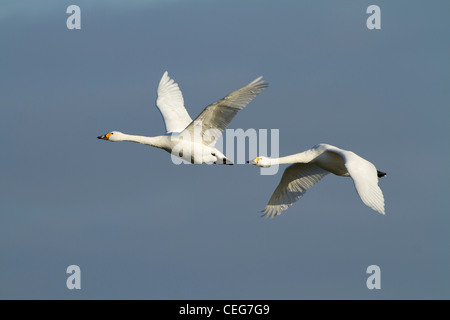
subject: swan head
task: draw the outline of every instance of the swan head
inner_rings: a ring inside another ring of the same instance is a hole
[[[246,162],[260,167],[267,167],[271,166],[271,162],[269,158],[262,156],[260,156],[255,158],[252,160]]]
[[[124,134],[120,132],[116,131],[113,131],[103,135],[96,138],[101,139],[109,141],[114,141],[112,142],[119,141],[123,141],[124,139]]]

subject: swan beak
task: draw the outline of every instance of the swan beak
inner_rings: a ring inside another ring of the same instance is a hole
[[[97,139],[109,140],[109,138],[111,134],[112,133],[107,133],[107,134],[102,136],[98,136]]]
[[[246,161],[246,163],[250,163],[250,161]]]

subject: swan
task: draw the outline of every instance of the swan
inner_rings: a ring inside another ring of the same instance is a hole
[[[215,164],[234,164],[214,146],[217,140],[238,112],[248,104],[264,89],[269,86],[260,76],[245,86],[229,94],[225,97],[207,106],[198,116],[195,120],[191,119],[185,107],[182,93],[177,83],[169,77],[168,72],[165,71],[158,85],[156,104],[163,118],[166,131],[165,135],[150,137],[126,134],[118,131],[112,131],[96,138],[113,142],[122,141],[129,141],[144,144],[162,149],[190,163],[197,164],[211,162]]]
[[[384,198],[381,190],[378,185],[378,178],[386,175],[386,173],[378,170],[372,163],[364,159],[351,151],[344,150],[328,144],[318,144],[310,149],[300,153],[278,158],[271,158],[260,156],[252,160],[246,162],[261,167],[283,164],[293,164],[285,169],[280,182],[263,211],[263,216],[272,218],[280,214],[294,204],[297,200],[301,198],[306,191],[330,172],[338,176],[351,177],[357,192],[363,203],[372,209],[384,215],[385,213]]]

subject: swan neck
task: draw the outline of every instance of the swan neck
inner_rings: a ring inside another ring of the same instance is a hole
[[[142,144],[149,145],[155,147],[162,148],[163,144],[164,137],[162,136],[148,137],[144,136],[134,135],[124,134],[125,138],[124,137],[123,141],[128,141]]]
[[[276,159],[272,159],[272,162],[276,162],[273,164],[289,164],[299,162],[302,162],[300,161],[299,161],[299,157],[296,156],[298,155],[288,155],[290,156],[281,157]]]
[[[272,165],[277,164],[282,164],[303,163],[307,163],[311,161],[315,156],[312,152],[308,151],[304,151],[306,152],[299,153],[278,158],[271,159],[272,161]]]

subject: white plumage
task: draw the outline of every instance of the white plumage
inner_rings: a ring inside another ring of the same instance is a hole
[[[161,113],[165,124],[167,134],[172,133],[178,133],[184,130],[192,121],[184,105],[184,101],[182,93],[177,83],[168,76],[167,70],[163,75],[158,86],[156,105]]]
[[[303,196],[305,192],[330,172],[338,176],[351,177],[357,192],[364,204],[381,214],[385,214],[385,209],[383,193],[378,185],[378,178],[386,175],[384,172],[378,171],[372,163],[355,154],[354,152],[345,150],[326,144],[318,144],[309,150],[296,154],[279,158],[258,157],[249,162],[257,166],[264,167],[274,165],[293,163],[284,172],[280,182],[271,197],[263,212],[263,216],[272,218],[280,214],[291,206],[299,199]]]
[[[167,134],[161,136],[149,137],[125,134],[117,131],[113,131],[97,138],[110,141],[128,141],[140,143],[160,148],[178,157],[195,164],[210,162],[218,164],[232,164],[232,161],[228,159],[214,146],[217,140],[239,110],[243,108],[255,98],[258,93],[268,86],[261,77],[256,79],[247,85],[231,93],[224,98],[206,107],[200,115],[193,121],[186,110],[182,93],[177,83],[169,77],[167,71],[163,74],[158,87],[156,105],[163,117]]]

